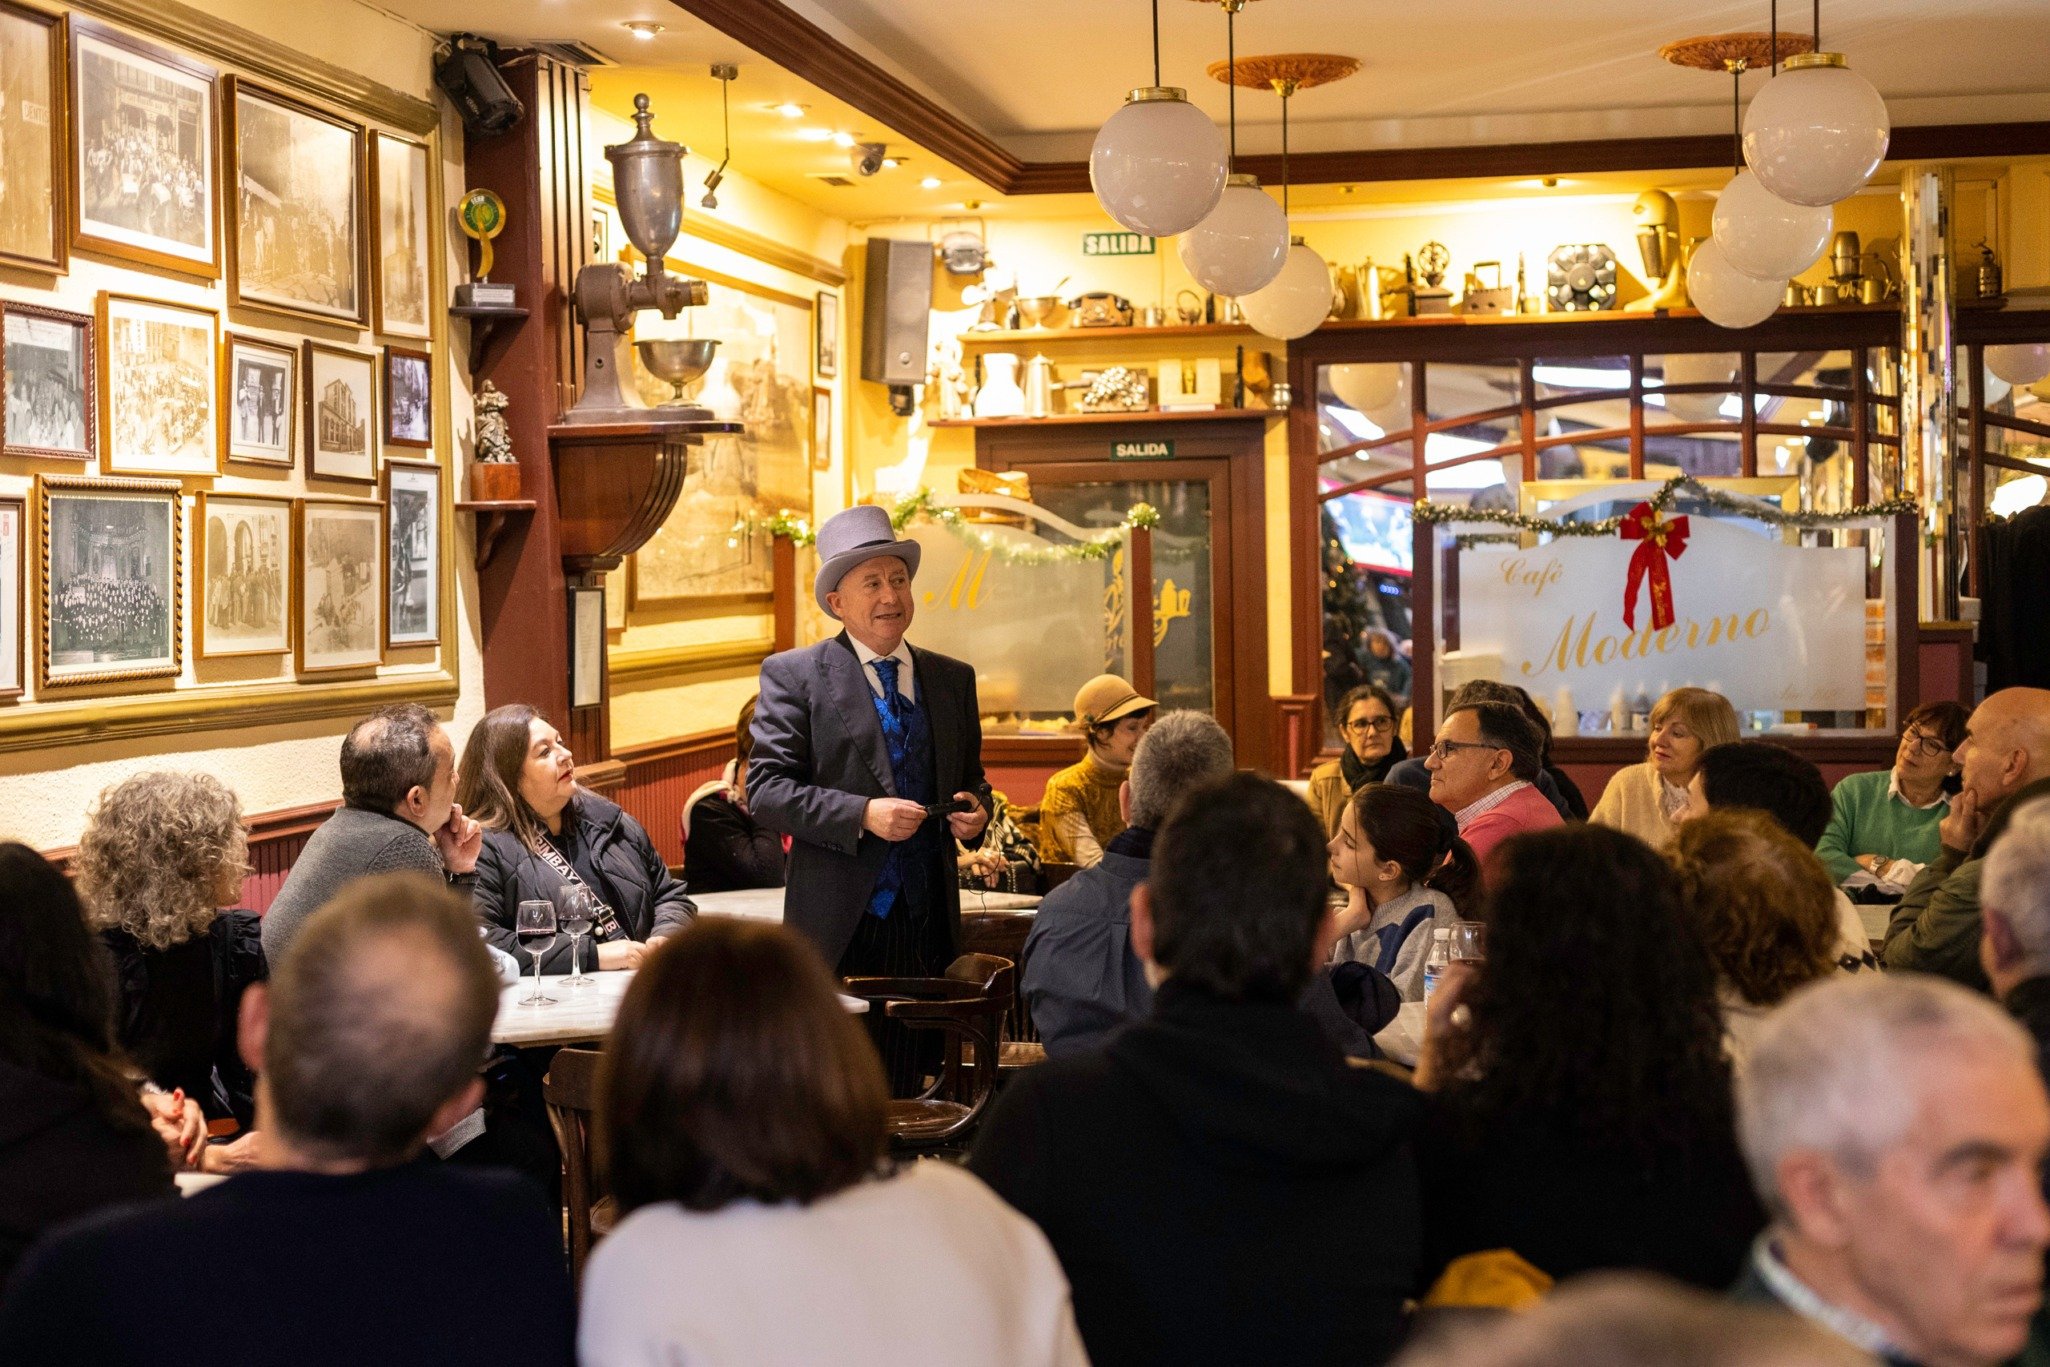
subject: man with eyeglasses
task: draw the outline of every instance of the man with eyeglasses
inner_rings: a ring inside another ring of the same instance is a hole
[[[1480,702],[1454,708],[1441,723],[1425,762],[1431,777],[1430,798],[1455,815],[1461,835],[1483,861],[1495,846],[1512,836],[1562,825],[1561,815],[1533,784],[1541,763],[1542,740],[1535,726],[1515,706],[1498,702]]]
[[[1982,932],[1980,883],[1986,855],[2004,829],[2010,812],[2034,797],[2050,794],[2050,690],[2016,687],[1993,693],[1972,712],[1965,737],[1955,752],[1963,786],[1939,826],[1941,851],[1912,883],[1889,923],[1879,958],[1886,968],[1939,974],[1983,991],[1990,985],[1978,953]]]

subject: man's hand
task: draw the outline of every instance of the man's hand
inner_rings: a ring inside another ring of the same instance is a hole
[[[973,811],[951,814],[947,819],[950,830],[955,839],[965,842],[977,838],[988,824],[989,814],[975,794],[963,791],[953,795],[955,799],[968,801],[974,804]]]
[[[151,1119],[152,1127],[164,1143],[173,1164],[180,1169],[199,1168],[207,1142],[205,1121],[199,1105],[179,1091],[144,1093],[140,1098]]]
[[[1968,789],[1959,793],[1953,801],[1949,812],[1939,824],[1939,836],[1942,847],[1961,856],[1967,855],[1981,834],[1985,823],[1974,793]]]
[[[649,948],[645,943],[628,940],[616,940],[599,943],[597,947],[597,966],[600,971],[638,969],[644,960]]]
[[[201,1170],[211,1173],[230,1174],[258,1166],[260,1162],[261,1135],[253,1130],[230,1143],[205,1146]]]
[[[460,804],[452,804],[448,821],[433,833],[433,838],[447,870],[453,874],[466,874],[474,871],[482,842],[482,829],[479,823],[463,814]]]
[[[897,842],[909,839],[916,833],[925,820],[925,810],[923,804],[899,798],[877,798],[867,801],[862,824],[866,830],[887,841]],[[961,821],[963,817],[957,816],[950,819],[950,823]]]

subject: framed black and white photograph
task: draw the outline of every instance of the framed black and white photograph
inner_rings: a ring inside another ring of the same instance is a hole
[[[228,198],[233,269],[230,274],[233,302],[286,314],[361,325],[368,322],[363,226],[365,135],[362,126],[325,113],[290,97],[229,76],[227,144],[233,155],[233,191]]]
[[[301,559],[296,617],[299,669],[304,673],[365,669],[383,662],[383,627],[382,541],[384,510],[380,502],[307,499],[297,500],[297,536]]]
[[[307,475],[312,478],[375,484],[378,413],[376,379],[377,358],[373,352],[309,341],[305,343],[303,376],[306,416]]]
[[[6,455],[90,461],[96,452],[94,320],[85,315],[8,301],[0,304],[0,334],[4,334],[4,386],[0,386],[0,407],[4,407],[4,451]]]
[[[103,292],[99,297],[98,331],[103,453],[102,467],[108,474],[212,474],[218,472],[218,317],[214,311]]]
[[[69,171],[72,246],[212,280],[221,274],[216,214],[217,144],[216,72],[213,67],[73,13],[68,20],[72,135]]]
[[[293,467],[297,460],[297,379],[300,355],[294,347],[250,336],[229,333],[224,347],[222,417],[224,461],[281,467]]]
[[[292,649],[290,627],[293,517],[291,500],[221,495],[198,492],[194,521],[199,560],[195,584],[196,654],[198,658],[285,653]]]
[[[65,86],[63,27],[59,17],[0,1],[0,263],[57,273],[68,269],[68,244],[64,230]]]
[[[373,207],[372,218],[377,230],[375,268],[371,274],[374,294],[376,331],[387,335],[426,339],[431,336],[430,292],[431,227],[429,149],[425,144],[380,131],[371,138]]]
[[[816,296],[816,307],[814,312],[815,340],[815,373],[818,378],[828,379],[837,378],[839,370],[839,295],[820,290]]]
[[[180,671],[182,650],[182,552],[180,485],[175,481],[38,476],[36,480],[38,516],[38,689],[75,684],[174,676]]]
[[[441,466],[428,462],[388,459],[384,464],[386,519],[386,644],[393,647],[438,644],[441,634],[442,566],[441,545]]]
[[[384,392],[385,440],[390,445],[423,448],[432,446],[432,362],[428,353],[399,347],[387,347],[384,352],[385,362]]]
[[[23,611],[25,606],[25,530],[26,502],[20,498],[0,498],[0,698],[18,698],[25,692]]]

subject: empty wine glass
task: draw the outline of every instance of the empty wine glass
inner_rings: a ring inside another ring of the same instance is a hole
[[[563,987],[580,988],[591,984],[596,980],[581,970],[580,942],[591,931],[595,918],[595,895],[586,888],[570,887],[563,892],[558,922],[561,929],[571,937],[572,961],[572,974],[564,980]]]
[[[521,946],[532,955],[535,969],[533,990],[527,996],[520,999],[518,1004],[537,1006],[554,1004],[557,999],[543,993],[541,983],[541,967],[543,956],[553,947],[558,936],[557,914],[553,903],[545,900],[520,901],[517,908],[516,933]]]

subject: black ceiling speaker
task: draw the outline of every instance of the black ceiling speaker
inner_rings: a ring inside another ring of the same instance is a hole
[[[456,34],[436,57],[434,79],[453,104],[469,133],[481,136],[499,135],[510,129],[525,115],[524,107],[497,70],[498,49],[496,44],[471,34]]]

